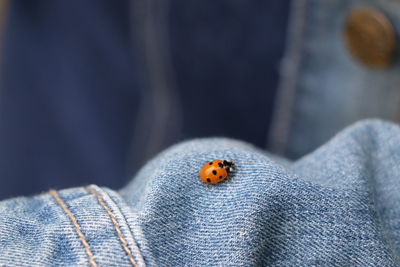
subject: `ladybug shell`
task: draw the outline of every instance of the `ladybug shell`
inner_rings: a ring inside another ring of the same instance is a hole
[[[215,184],[222,181],[227,178],[228,174],[228,171],[224,168],[223,161],[221,160],[212,160],[214,161],[207,162],[200,171],[200,179],[205,182],[209,184]]]

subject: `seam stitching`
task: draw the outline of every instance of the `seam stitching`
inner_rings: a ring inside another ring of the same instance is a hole
[[[128,220],[123,210],[118,206],[113,198],[108,192],[104,191],[103,191],[105,195],[107,195],[110,199],[111,202],[115,204],[121,214],[122,217],[131,235],[134,242],[134,245],[137,249],[140,257],[143,262],[144,266],[146,266],[144,262],[144,258],[142,254],[141,255],[141,250],[135,238],[135,235],[133,230],[131,226],[128,222]]]
[[[89,187],[86,187],[86,190],[90,193],[97,197],[98,201],[110,217],[118,236],[123,248],[127,254],[129,258],[129,260],[134,267],[137,267],[137,265],[132,253],[122,232],[119,224],[115,217],[115,216],[110,208],[105,202],[101,194]]]
[[[81,230],[80,224],[78,222],[75,216],[70,209],[69,209],[56,190],[51,189],[49,192],[54,198],[57,202],[62,208],[63,210],[68,216],[75,227],[76,232],[78,235],[85,249],[85,251],[88,256],[90,264],[94,267],[98,267],[98,265],[94,259],[94,255],[87,240],[85,236]]]

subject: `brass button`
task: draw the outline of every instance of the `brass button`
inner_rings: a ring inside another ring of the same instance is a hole
[[[377,9],[368,7],[356,7],[351,10],[347,16],[344,29],[344,37],[351,54],[361,62],[370,67],[377,68],[383,68],[389,66],[394,57],[396,44],[396,36],[394,28],[386,16]]]

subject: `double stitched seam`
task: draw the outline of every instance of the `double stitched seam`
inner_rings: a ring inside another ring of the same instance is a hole
[[[86,190],[92,194],[97,197],[98,201],[110,217],[111,220],[117,233],[119,239],[123,248],[127,254],[130,262],[135,267],[137,266],[136,262],[129,247],[128,246],[127,242],[122,232],[119,224],[115,217],[115,216],[110,208],[105,202],[101,194],[89,187],[86,187]]]
[[[94,259],[94,255],[87,240],[85,236],[81,230],[81,228],[75,216],[67,206],[66,204],[61,198],[56,190],[50,190],[49,192],[55,199],[62,208],[63,210],[68,216],[72,222],[75,227],[75,229],[84,247],[89,259],[90,264],[94,267],[98,267],[98,265]]]

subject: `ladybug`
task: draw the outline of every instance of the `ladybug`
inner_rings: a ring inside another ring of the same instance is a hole
[[[204,165],[200,171],[200,179],[205,182],[209,184],[215,184],[224,180],[228,177],[228,176],[233,170],[235,166],[233,162],[232,161],[222,160],[215,160],[208,162]]]

